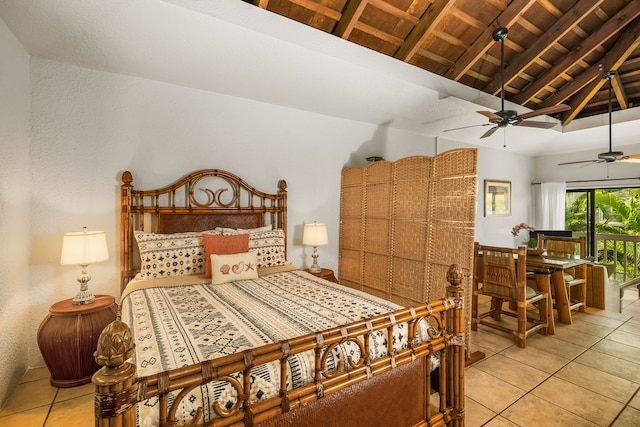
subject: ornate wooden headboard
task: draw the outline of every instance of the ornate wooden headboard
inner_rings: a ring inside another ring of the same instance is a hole
[[[216,227],[249,228],[271,225],[274,229],[281,228],[285,234],[285,246],[287,229],[286,219],[287,201],[286,181],[279,180],[277,193],[266,193],[256,189],[234,174],[220,169],[207,169],[191,173],[165,187],[151,190],[135,190],[132,183],[133,179],[131,172],[126,171],[122,174],[121,197],[121,241],[120,248],[121,270],[121,291],[139,270],[139,258],[133,232],[139,230],[160,233],[169,233],[210,230]]]

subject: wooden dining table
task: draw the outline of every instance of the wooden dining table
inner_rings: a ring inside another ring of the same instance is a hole
[[[564,270],[588,263],[588,260],[579,258],[561,258],[546,256],[545,254],[539,255],[532,255],[528,254],[526,258],[526,265],[527,271],[535,274],[536,282],[538,289],[543,292],[550,292],[555,298],[555,307],[558,314],[558,319],[561,323],[570,324],[572,323],[571,319],[569,294],[564,282]],[[553,308],[552,299],[549,297],[549,306],[547,312],[547,334],[555,334],[555,323],[553,313]]]

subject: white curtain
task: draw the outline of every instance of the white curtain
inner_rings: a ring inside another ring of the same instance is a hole
[[[542,230],[565,230],[565,206],[566,182],[546,182],[539,185],[534,185],[532,189],[533,201],[533,208],[534,228]]]

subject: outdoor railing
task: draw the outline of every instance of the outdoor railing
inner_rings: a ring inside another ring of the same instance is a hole
[[[596,263],[615,266],[611,278],[615,280],[623,283],[640,276],[640,235],[604,234],[600,233],[596,233],[596,245],[597,253],[595,259]],[[578,232],[573,235],[580,235]]]

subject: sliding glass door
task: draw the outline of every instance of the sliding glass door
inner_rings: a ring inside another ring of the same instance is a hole
[[[567,190],[566,197],[565,222],[567,230],[572,230],[575,235],[585,235],[587,242],[587,256],[591,256],[596,257],[597,252],[595,234],[596,215],[595,196],[596,189],[588,190]]]
[[[640,188],[619,188],[615,189],[607,189],[567,190],[565,208],[565,228],[573,231],[573,235],[585,235],[587,239],[587,254],[597,262],[611,266],[615,279],[626,281],[640,276]]]

